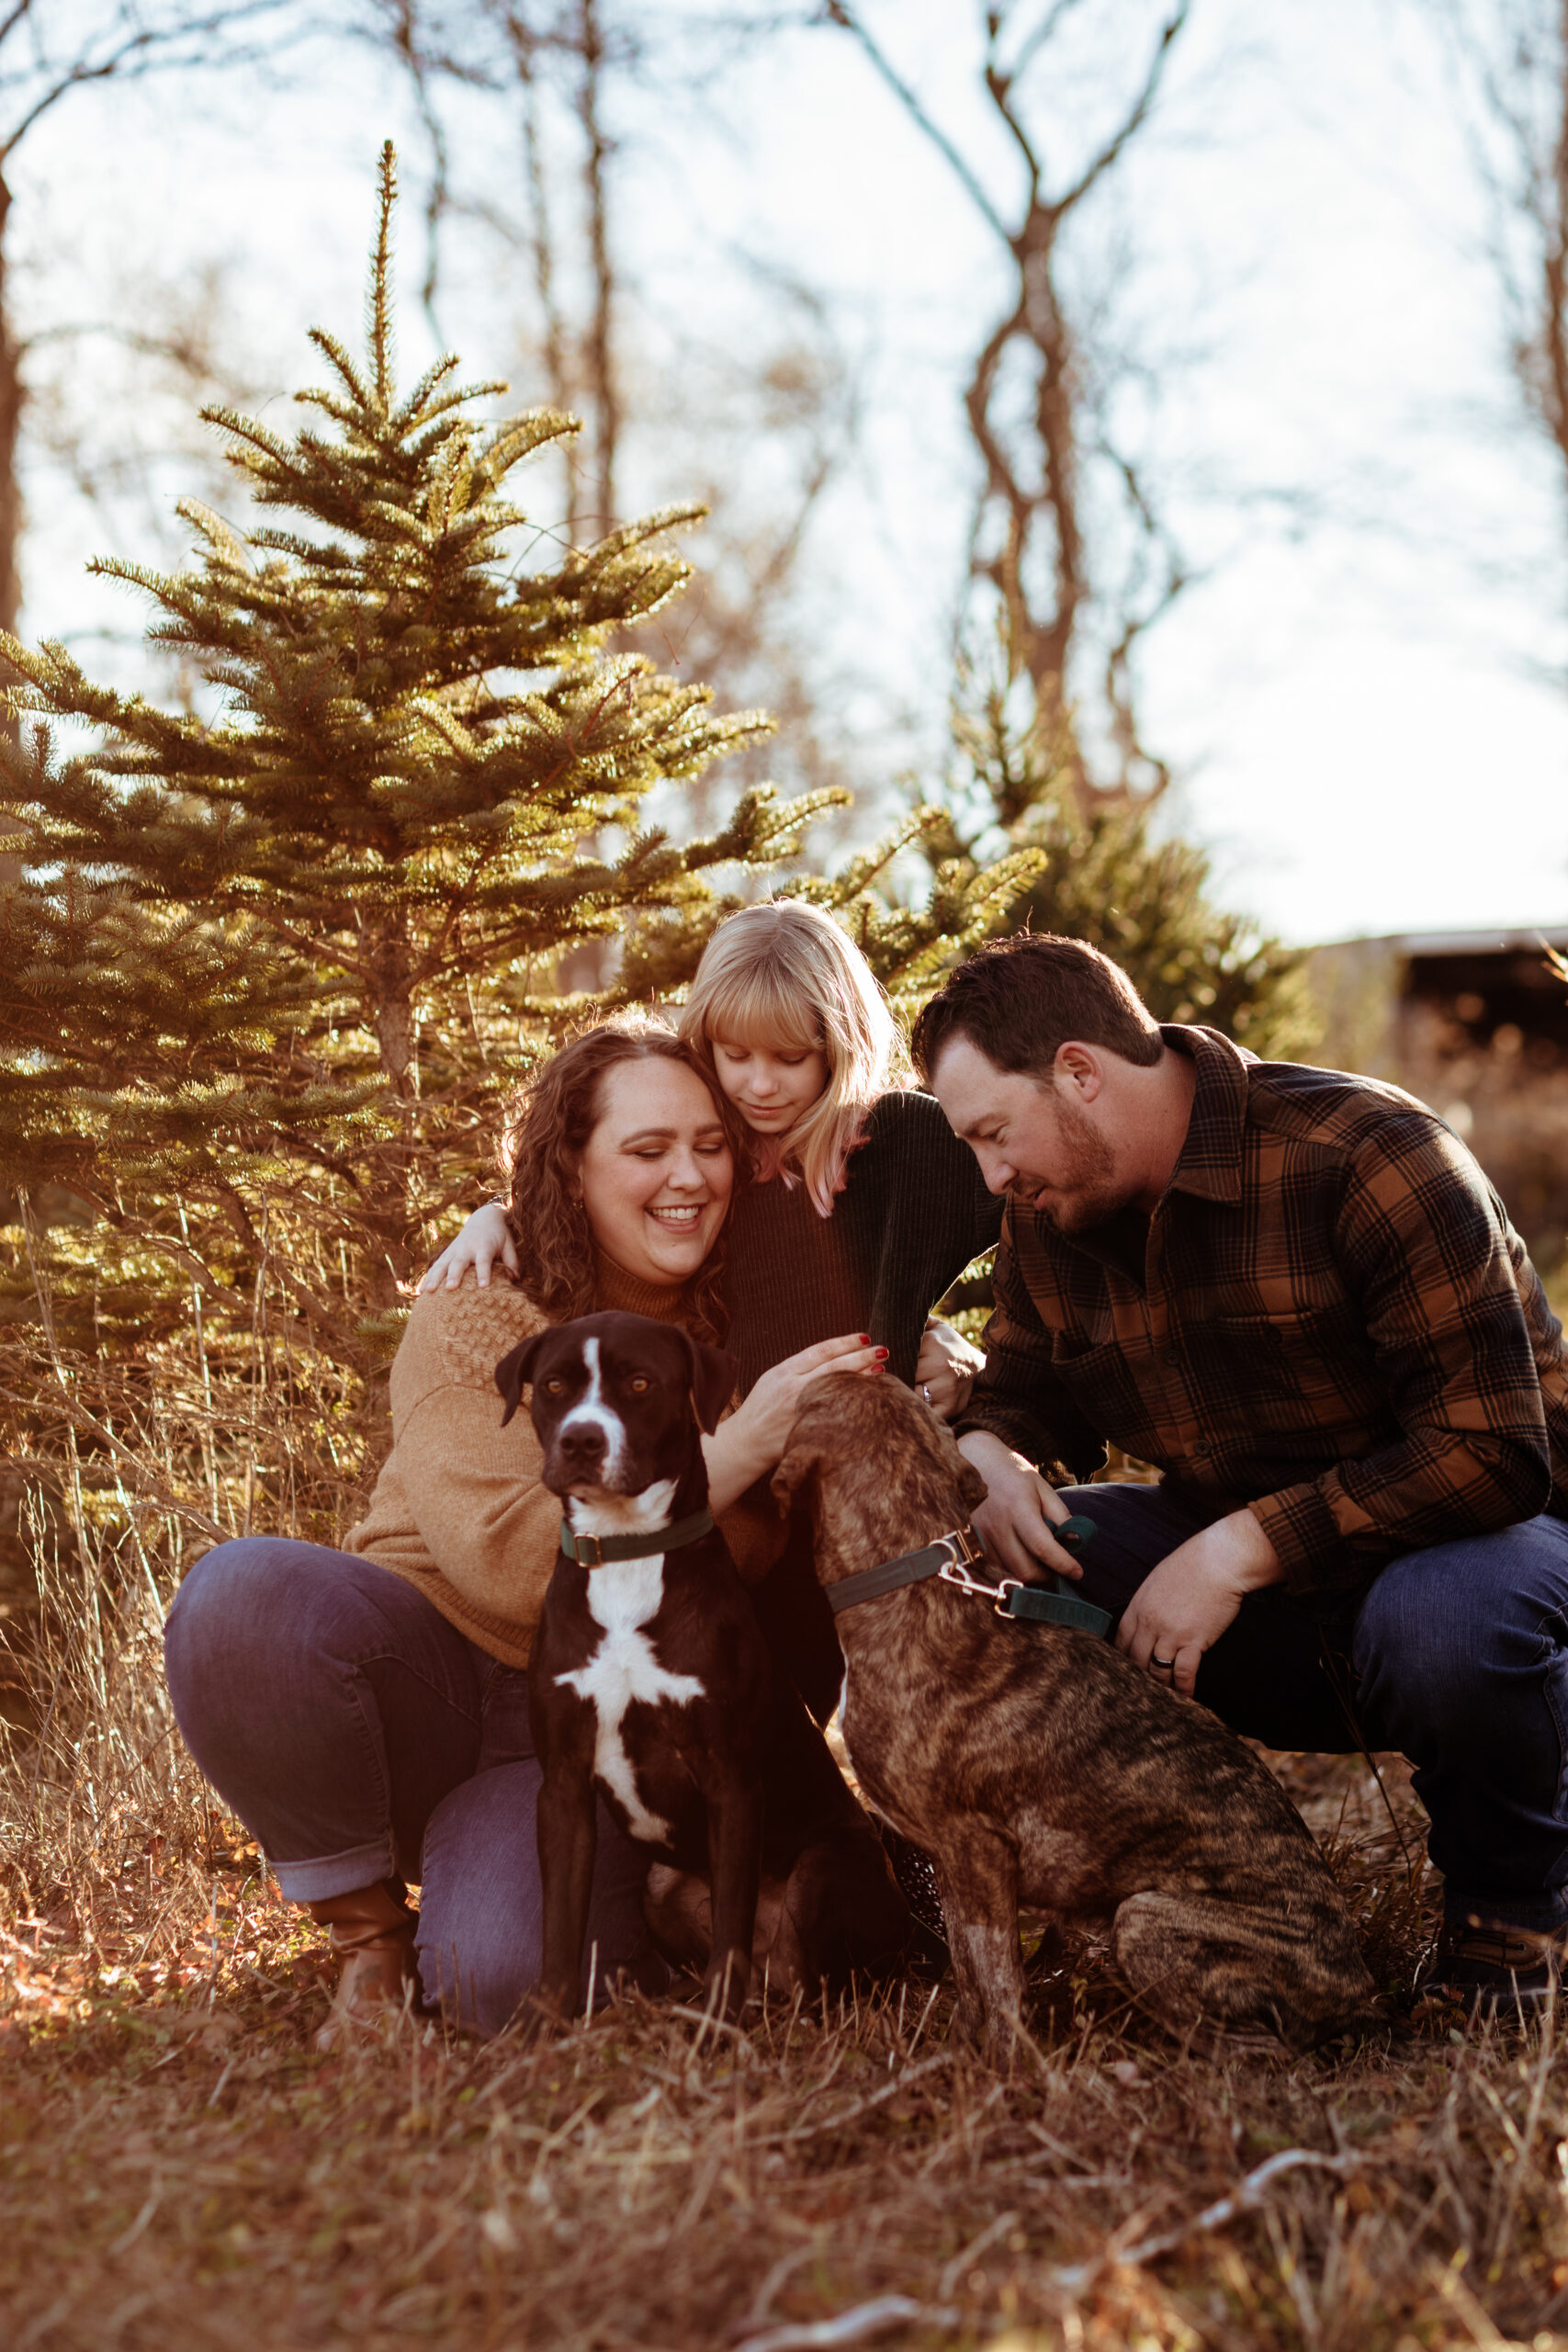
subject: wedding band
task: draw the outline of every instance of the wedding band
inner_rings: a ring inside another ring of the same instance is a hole
[[[1151,1668],[1163,1671],[1168,1671],[1173,1669],[1174,1660],[1168,1660],[1151,1655],[1148,1662]]]
[[[931,1401],[930,1392],[929,1384],[921,1383],[921,1394],[929,1407]]]

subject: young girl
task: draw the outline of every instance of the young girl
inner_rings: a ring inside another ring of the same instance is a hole
[[[730,1214],[726,1284],[731,1318],[726,1344],[738,1362],[742,1394],[784,1358],[827,1338],[861,1331],[889,1351],[888,1368],[951,1418],[962,1409],[980,1358],[950,1327],[930,1320],[930,1310],[975,1256],[996,1243],[1002,1203],[987,1193],[972,1152],[953,1136],[936,1101],[908,1088],[903,1042],[886,1000],[864,958],[827,912],[802,901],[780,901],[741,910],[719,926],[703,956],[679,1023],[681,1038],[703,1058],[755,1138],[755,1165]],[[514,1272],[514,1254],[499,1204],[479,1210],[426,1275],[422,1288],[458,1284],[470,1263],[481,1286],[498,1255]]]

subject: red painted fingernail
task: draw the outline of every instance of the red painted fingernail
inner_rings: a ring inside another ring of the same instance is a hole
[[[874,1351],[879,1361],[886,1362],[889,1355],[889,1351],[885,1348],[879,1348]]]
[[[872,1342],[870,1334],[859,1334],[861,1345],[870,1346]]]

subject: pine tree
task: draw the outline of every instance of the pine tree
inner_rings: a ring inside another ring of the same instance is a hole
[[[151,639],[204,681],[195,711],[95,684],[62,646],[0,642],[15,672],[16,737],[0,736],[0,1190],[63,1184],[138,1243],[196,1257],[209,1283],[237,1297],[267,1254],[267,1218],[279,1209],[361,1271],[360,1294],[385,1309],[421,1259],[432,1219],[471,1190],[540,1020],[585,1016],[657,975],[665,989],[683,981],[729,899],[714,887],[719,869],[768,866],[829,796],[781,805],[768,786],[748,792],[718,834],[681,847],[637,824],[640,801],[764,731],[757,715],[716,717],[705,689],[679,684],[615,640],[676,594],[686,575],[666,536],[694,512],[671,510],[564,554],[509,495],[514,470],[576,426],[549,410],[485,426],[473,412],[505,386],[460,387],[448,356],[400,397],[394,383],[390,269],[396,159],[384,151],[363,364],[318,329],[329,387],[298,395],[310,418],[291,439],[231,411],[209,411],[262,516],[242,530],[191,503],[199,559],[172,577],[118,561],[96,566],[152,601]],[[553,993],[562,956],[590,941],[620,942],[624,969],[598,999]],[[340,1361],[360,1353],[355,1323],[294,1276],[295,1305]]]
[[[1027,697],[1020,716],[1017,684],[1000,672],[986,684],[962,676],[953,722],[957,771],[948,792],[944,821],[927,830],[924,847],[937,870],[959,880],[986,872],[998,856],[1035,854],[1027,884],[998,910],[998,933],[1027,928],[1083,939],[1103,950],[1129,974],[1156,1020],[1213,1024],[1264,1057],[1303,1056],[1316,1041],[1319,1025],[1307,984],[1304,956],[1265,933],[1248,917],[1217,908],[1211,895],[1211,861],[1199,847],[1156,830],[1155,799],[1106,802],[1087,810],[1073,784],[1073,763]]]
[[[1075,784],[1076,756],[1009,668],[1005,653],[987,684],[961,673],[953,716],[954,768],[943,804],[915,810],[911,830],[933,873],[932,906],[944,899],[947,920],[962,936],[956,956],[936,922],[918,965],[922,997],[942,969],[981,941],[1025,929],[1085,939],[1125,969],[1157,1020],[1213,1024],[1261,1055],[1286,1057],[1309,1052],[1320,1033],[1303,955],[1261,933],[1248,919],[1216,908],[1209,897],[1209,860],[1190,842],[1155,833],[1153,802],[1101,800],[1087,809]],[[988,1256],[954,1284],[942,1308],[978,1341],[994,1303]]]

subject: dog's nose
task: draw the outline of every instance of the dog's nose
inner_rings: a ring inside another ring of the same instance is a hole
[[[572,1465],[585,1468],[603,1461],[606,1449],[604,1431],[595,1424],[588,1423],[561,1430],[558,1446],[563,1459]]]

